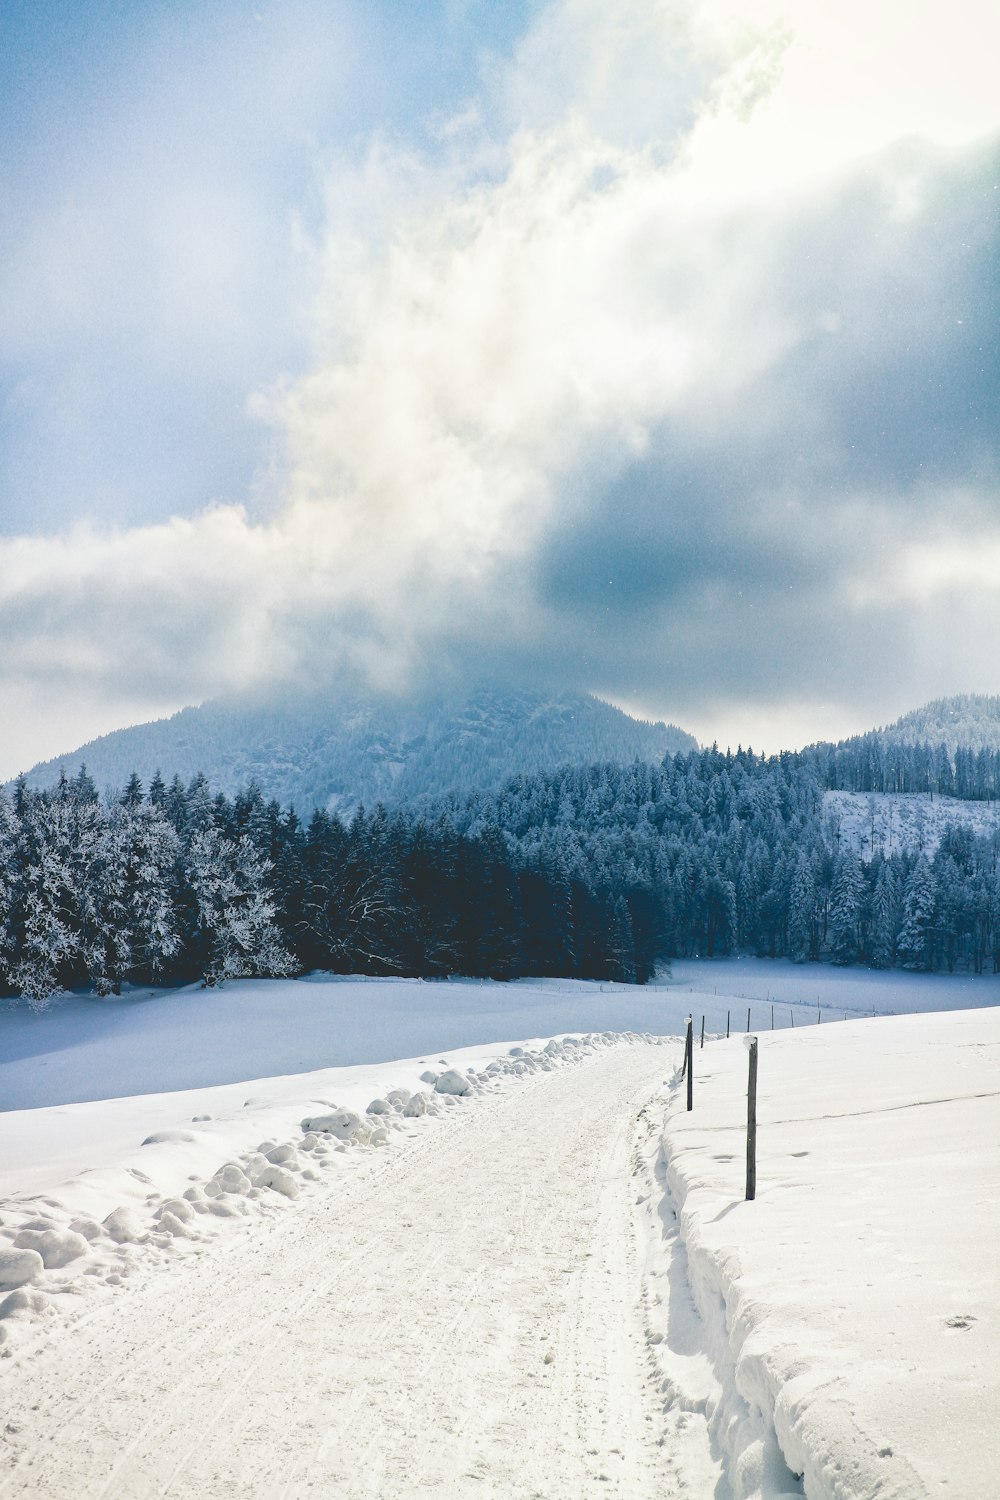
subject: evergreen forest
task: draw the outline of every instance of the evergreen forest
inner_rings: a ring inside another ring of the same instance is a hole
[[[252,785],[232,797],[214,791],[205,777],[130,779],[121,794],[102,799],[86,769],[42,791],[19,781],[10,797],[0,792],[0,983],[37,1007],[69,987],[116,994],[124,984],[218,983],[232,977],[292,975],[318,969],[375,975],[516,977],[567,976],[644,983],[672,958],[740,953],[917,970],[1000,972],[1000,836],[949,825],[933,855],[916,847],[862,861],[823,819],[824,789],[919,791],[987,799],[997,797],[1000,753],[894,746],[865,735],[855,741],[772,757],[705,749],[667,757],[661,765],[602,763],[513,776],[497,790],[452,794],[431,807],[358,810],[348,822],[320,809],[304,821]]]

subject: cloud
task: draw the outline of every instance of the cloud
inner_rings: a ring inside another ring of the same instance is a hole
[[[0,608],[8,679],[68,682],[93,698],[190,701],[226,688],[361,672],[390,687],[431,675],[500,672],[589,688],[724,738],[762,741],[756,725],[804,738],[891,717],[916,701],[951,691],[1000,688],[994,656],[1000,599],[981,558],[1000,545],[995,413],[996,140],[992,82],[976,60],[954,87],[939,27],[917,39],[857,6],[851,110],[844,114],[849,32],[829,25],[825,6],[760,6],[732,25],[715,5],[575,2],[545,11],[508,72],[493,77],[482,111],[465,111],[435,157],[380,139],[362,169],[333,162],[309,371],[258,393],[254,411],[271,425],[283,503],[265,523],[232,506],[159,525],[0,541]]]

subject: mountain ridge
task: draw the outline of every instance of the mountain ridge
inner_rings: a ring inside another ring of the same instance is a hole
[[[253,780],[266,797],[306,812],[316,807],[345,812],[361,803],[419,801],[453,791],[497,786],[510,776],[572,762],[662,760],[665,754],[697,748],[696,739],[675,725],[638,720],[591,694],[547,694],[484,683],[465,693],[429,695],[421,698],[292,696],[267,702],[220,698],[162,719],[108,733],[68,753],[37,764],[24,776],[29,787],[50,786],[63,770],[71,777],[84,765],[102,792],[122,788],[134,770],[145,784],[157,772],[187,781],[202,772],[214,790],[233,795]]]

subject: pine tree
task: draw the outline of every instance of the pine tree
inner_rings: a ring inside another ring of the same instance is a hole
[[[931,868],[925,856],[920,854],[905,884],[903,903],[903,923],[897,938],[897,949],[903,967],[914,970],[928,970],[933,967],[934,951],[935,884]]]
[[[143,790],[142,783],[137,773],[133,771],[119,799],[122,805],[131,808],[137,808],[143,802]]]
[[[622,983],[634,983],[636,978],[635,943],[630,909],[624,897],[620,895],[613,899],[612,908],[609,978]]]
[[[193,835],[187,854],[187,873],[197,904],[198,920],[207,940],[208,959],[203,980],[210,986],[237,977],[278,977],[294,972],[295,962],[282,943],[274,922],[275,906],[269,885],[270,865],[255,848],[247,834],[234,841],[210,827]]]
[[[881,863],[876,880],[872,902],[870,941],[871,945],[870,960],[873,968],[886,969],[893,967],[896,961],[896,942],[902,920],[902,909],[899,884],[893,862],[886,860]]]
[[[866,887],[860,860],[851,851],[844,851],[838,856],[831,893],[828,932],[828,947],[833,963],[848,964],[855,962],[860,955],[859,929],[862,915],[862,904]]]
[[[795,963],[802,963],[816,957],[816,928],[815,919],[816,885],[812,866],[806,854],[802,853],[798,856],[790,891],[788,933],[788,955]]]
[[[13,948],[9,971],[12,984],[34,1009],[41,1009],[78,976],[73,967],[80,953],[72,862],[68,784],[62,775],[54,793],[24,793],[19,800],[21,815],[16,861],[19,873],[13,918]]]
[[[17,855],[19,836],[18,819],[10,800],[0,787],[0,983],[9,983],[9,971],[15,943],[15,906],[17,901],[18,879]]]
[[[180,852],[180,843],[175,831],[156,805],[147,804],[111,810],[108,833],[116,840],[119,850],[117,863],[121,873],[126,965],[118,976],[154,983],[167,973],[180,948],[175,900],[174,875]]]

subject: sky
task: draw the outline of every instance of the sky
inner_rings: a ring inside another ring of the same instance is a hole
[[[1000,10],[988,0],[842,0],[556,0],[549,4],[382,0],[173,0],[6,0],[0,29],[0,777],[74,748],[97,734],[224,693],[357,683],[398,691],[492,676],[550,689],[585,689],[718,742],[773,751],[869,728],[939,695],[1000,691],[1000,493],[997,445]]]

